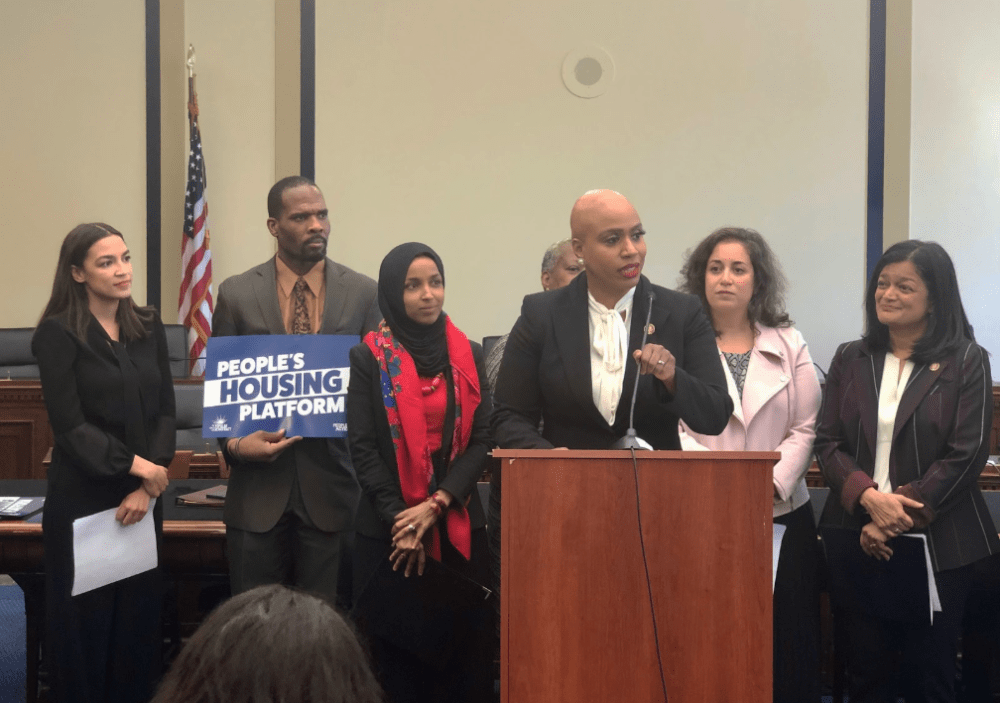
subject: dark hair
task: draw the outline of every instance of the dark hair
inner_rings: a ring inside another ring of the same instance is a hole
[[[105,223],[89,223],[76,226],[66,235],[61,246],[50,298],[39,321],[52,317],[63,317],[70,330],[81,339],[86,339],[86,330],[92,316],[85,284],[76,281],[72,274],[73,267],[82,268],[92,246],[98,241],[112,235],[124,239],[120,231]],[[120,338],[126,342],[144,338],[148,334],[145,325],[150,323],[154,316],[153,311],[139,308],[130,297],[119,304],[116,315]]]
[[[382,693],[363,650],[350,626],[328,603],[314,596],[278,585],[259,587],[235,596],[212,612],[187,643],[164,678],[152,703],[377,703],[383,700]]]
[[[753,229],[734,227],[725,227],[716,230],[686,254],[679,281],[679,290],[698,296],[710,320],[712,320],[712,312],[705,293],[706,270],[710,257],[719,244],[732,241],[741,243],[747,251],[753,271],[753,289],[747,312],[749,322],[752,326],[758,323],[768,327],[788,327],[793,324],[785,310],[784,294],[787,288],[787,281],[773,252],[762,236]]]
[[[314,181],[304,176],[296,175],[283,178],[276,182],[269,191],[267,198],[267,208],[269,218],[279,219],[283,210],[283,193],[287,190],[305,185],[311,186],[318,189]]]
[[[932,362],[952,352],[965,340],[974,341],[973,329],[969,323],[961,301],[956,274],[951,258],[939,243],[917,240],[908,240],[892,245],[882,256],[876,264],[866,290],[865,299],[866,330],[863,338],[871,351],[888,351],[890,347],[889,331],[887,326],[878,320],[875,297],[879,278],[885,266],[905,261],[911,261],[927,288],[928,302],[927,328],[919,340],[914,344],[910,359],[919,364]]]

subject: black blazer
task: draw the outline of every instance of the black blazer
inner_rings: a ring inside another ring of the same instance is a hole
[[[363,494],[357,511],[356,530],[367,537],[389,540],[396,515],[407,508],[401,490],[395,453],[383,400],[379,364],[368,346],[362,342],[350,352],[351,368],[347,401],[348,434],[351,454]],[[458,501],[467,503],[471,527],[475,529],[485,525],[484,513],[477,490],[477,482],[482,474],[489,450],[492,446],[489,424],[491,401],[481,345],[470,341],[479,379],[482,398],[474,413],[472,434],[465,452],[446,467],[443,463],[434,465],[438,488],[446,490]],[[450,394],[443,431],[444,436],[451,436],[454,426],[454,396]]]
[[[157,317],[149,328],[149,334],[143,339],[123,344],[113,343],[96,319],[90,319],[85,339],[78,338],[61,318],[48,318],[39,323],[32,340],[32,351],[38,360],[43,394],[55,441],[51,463],[47,476],[50,489],[74,497],[73,512],[78,517],[118,506],[125,496],[142,485],[141,479],[129,474],[135,454],[166,467],[173,457],[176,438],[174,394],[163,325]]]
[[[915,365],[900,401],[896,417],[889,463],[890,480],[898,492],[925,504],[923,510],[906,509],[915,522],[915,531],[925,532],[935,570],[946,570],[966,565],[1000,550],[1000,540],[977,483],[988,456],[993,410],[990,364],[986,352],[974,342],[965,342],[957,351],[936,363]],[[859,529],[871,519],[857,503],[862,491],[875,485],[872,479],[876,448],[878,399],[886,354],[871,352],[862,340],[839,346],[829,370],[814,448],[818,462],[831,491],[821,517],[821,525]]]
[[[626,365],[622,397],[612,427],[595,407],[592,396],[587,278],[585,272],[561,289],[525,296],[521,313],[509,336],[497,380],[496,407],[492,420],[494,436],[500,448],[537,448],[606,449],[626,433],[637,366],[631,359]],[[698,298],[652,284],[642,275],[635,293],[629,337],[629,355],[639,348],[649,304],[648,292],[655,291],[651,319],[653,330],[646,342],[662,345],[676,357],[676,393],[672,395],[653,375],[640,376],[635,413],[636,433],[657,449],[679,449],[678,418],[700,433],[716,435],[724,430],[733,409],[714,334]]]
[[[156,318],[146,338],[124,344],[112,342],[98,321],[91,319],[84,340],[76,336],[61,318],[48,318],[39,323],[32,340],[32,351],[38,360],[43,394],[54,437],[52,460],[47,473],[48,488],[43,520],[46,572],[50,579],[65,586],[65,593],[55,598],[68,598],[73,572],[73,521],[77,518],[118,507],[124,498],[143,484],[140,478],[129,474],[135,454],[165,467],[173,458],[176,438],[174,392],[163,325]],[[152,512],[158,536],[162,525],[162,500],[157,500]],[[50,605],[58,613],[58,601]]]
[[[308,516],[318,530],[333,532],[350,529],[360,491],[352,467],[346,439],[306,438],[290,447],[271,463],[235,462],[227,451],[226,456],[232,467],[223,519],[229,526],[253,532],[266,532],[276,524],[288,504],[292,487],[297,480]],[[286,334],[277,295],[275,263],[272,259],[244,273],[227,279],[220,286],[213,322],[213,335],[217,337],[245,335]],[[381,318],[377,303],[377,285],[372,279],[327,259],[325,271],[325,298],[322,324],[319,334],[349,334],[362,336],[377,326]]]

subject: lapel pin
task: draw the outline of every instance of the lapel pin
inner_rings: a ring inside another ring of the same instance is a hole
[[[652,335],[655,331],[655,325],[651,323],[650,323],[647,328],[647,335]]]
[[[940,366],[939,362],[935,362],[929,365],[929,367],[930,371],[935,372],[939,370]]]

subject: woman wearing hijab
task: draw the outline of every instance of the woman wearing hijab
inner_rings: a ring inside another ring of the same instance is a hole
[[[422,243],[407,243],[396,247],[383,259],[379,276],[379,304],[385,319],[352,350],[347,412],[351,454],[363,493],[356,517],[355,600],[372,596],[363,592],[386,559],[411,580],[407,585],[418,595],[427,562],[433,559],[474,582],[488,583],[489,571],[484,513],[476,489],[491,443],[489,428],[490,400],[481,347],[458,330],[444,312],[444,267],[435,251]],[[456,619],[450,656],[432,663],[419,642],[406,644],[369,632],[375,666],[390,701],[469,702],[489,700],[492,694],[490,607],[484,602]]]

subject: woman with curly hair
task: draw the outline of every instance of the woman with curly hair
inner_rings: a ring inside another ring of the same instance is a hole
[[[720,359],[727,372],[727,383],[735,408],[725,430],[717,437],[698,433],[681,423],[681,442],[685,450],[779,451],[781,456],[773,471],[773,523],[785,527],[773,597],[774,643],[774,702],[800,703],[819,700],[819,627],[817,531],[804,476],[811,461],[817,414],[820,406],[820,388],[805,341],[792,324],[784,308],[785,279],[773,253],[761,235],[752,229],[728,227],[715,231],[694,248],[682,270],[681,290],[699,296],[716,332]]]

